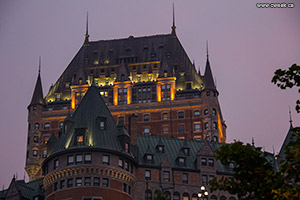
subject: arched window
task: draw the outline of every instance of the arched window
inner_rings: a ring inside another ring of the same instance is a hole
[[[165,197],[166,195],[166,200],[171,200],[171,193],[169,191],[165,191],[164,194]]]
[[[162,120],[168,120],[168,113],[163,113],[162,116]]]
[[[145,193],[145,200],[152,200],[152,194],[151,190],[146,190]]]
[[[60,122],[59,124],[59,128],[62,129],[63,127],[63,122]]]
[[[210,199],[213,200],[217,200],[217,196],[213,195],[212,195]]]
[[[150,115],[149,114],[145,114],[144,117],[144,121],[150,121]]]
[[[180,200],[180,194],[178,192],[174,192],[173,196],[173,200]]]
[[[198,200],[198,196],[195,192],[192,196],[192,200]]]
[[[49,130],[50,128],[50,123],[45,123],[44,126],[44,130]]]
[[[208,115],[208,109],[205,109],[204,111],[204,115]]]
[[[216,109],[214,107],[212,111],[213,115],[216,115],[217,113]]]
[[[199,110],[195,110],[194,113],[194,117],[200,117],[200,111]]]
[[[39,123],[35,123],[35,129],[38,130],[40,126]]]
[[[225,196],[221,196],[220,199],[221,200],[226,200],[226,197]]]
[[[182,111],[178,112],[178,118],[184,118],[184,113],[185,112]]]
[[[189,194],[187,193],[183,193],[183,200],[189,200]]]

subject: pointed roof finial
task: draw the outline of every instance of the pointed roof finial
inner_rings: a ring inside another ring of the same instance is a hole
[[[172,4],[173,6],[173,24],[171,28],[172,28],[172,34],[176,34],[175,29],[176,29],[175,22],[175,14],[174,3]]]
[[[88,29],[88,13],[87,11],[86,25],[86,30],[85,39],[85,43],[89,42],[89,38]]]
[[[292,121],[293,123],[292,119],[291,110],[289,105],[289,112],[290,122],[289,120],[290,124],[291,128],[292,126]]]
[[[206,46],[207,58],[209,57],[208,46],[208,39],[206,42]]]
[[[40,75],[41,65],[41,56],[39,56],[39,68],[38,72]]]
[[[254,146],[255,145],[254,138],[253,136],[252,138],[252,146]]]

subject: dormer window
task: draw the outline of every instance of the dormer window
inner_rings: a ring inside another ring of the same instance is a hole
[[[100,130],[104,130],[105,128],[105,122],[101,120],[100,123]]]
[[[129,150],[129,143],[125,143],[125,152],[127,152],[128,154]]]
[[[152,163],[153,159],[153,155],[150,154],[146,154],[145,157],[146,162],[148,163]]]
[[[61,96],[62,95],[58,94],[56,96],[56,101],[60,101],[61,100]]]
[[[184,148],[182,149],[185,156],[186,154],[188,157],[189,153],[189,148]]]
[[[164,152],[164,146],[163,145],[159,145],[157,147],[156,146],[157,152],[162,153]]]
[[[77,145],[83,145],[83,141],[84,143],[83,139],[83,135],[79,135],[78,137],[77,135]]]
[[[179,165],[185,165],[185,158],[181,157],[179,157],[178,160],[177,160]]]

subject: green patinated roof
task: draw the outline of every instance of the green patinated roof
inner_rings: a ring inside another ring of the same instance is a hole
[[[93,148],[110,149],[108,150],[122,151],[119,141],[117,137],[119,131],[113,118],[110,112],[101,96],[97,87],[93,83],[88,90],[86,94],[78,106],[72,117],[67,118],[71,121],[71,126],[68,133],[62,135],[55,146],[51,154],[63,151],[69,149]],[[81,132],[84,136],[84,145],[77,145],[76,139],[78,134]],[[100,129],[99,123],[101,119],[105,121],[105,129],[103,130]]]

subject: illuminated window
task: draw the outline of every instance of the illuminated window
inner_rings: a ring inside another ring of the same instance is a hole
[[[42,155],[43,158],[47,157],[47,150],[43,150]]]
[[[200,117],[200,112],[201,111],[198,110],[194,111],[194,117]]]
[[[179,113],[178,111],[178,118],[184,118],[184,112],[180,111]]]
[[[54,162],[54,170],[59,168],[59,160],[57,158]]]
[[[137,81],[140,82],[141,80],[141,76],[137,76]]]
[[[49,137],[50,136],[44,136],[43,139],[43,143],[46,144],[48,143]]]
[[[108,165],[109,165],[110,161],[109,155],[103,155],[103,164]]]
[[[124,163],[124,167],[128,172],[129,170],[129,165],[128,161],[125,161]]]
[[[63,127],[63,122],[60,122],[59,124],[59,128],[62,129]]]
[[[146,157],[146,161],[149,163],[151,163],[153,159],[153,155],[147,154]]]
[[[178,132],[180,133],[184,133],[184,125],[178,125]]]
[[[182,149],[183,151],[184,155],[189,155],[189,148],[184,148]]]
[[[208,166],[209,166],[213,167],[214,165],[214,159],[208,159]]]
[[[184,165],[185,163],[185,159],[181,157],[179,158],[178,159],[178,164],[180,165]]]
[[[145,179],[147,180],[151,180],[151,171],[149,170],[145,170]]]
[[[76,178],[76,186],[82,186],[82,178],[80,177],[81,178]]]
[[[150,133],[150,128],[144,128],[144,133],[145,135],[149,135]]]
[[[163,113],[162,116],[163,121],[164,120],[168,120],[168,113]]]
[[[201,127],[200,124],[194,124],[194,131],[197,132],[201,131]]]
[[[90,154],[85,154],[84,157],[84,163],[87,164],[91,164],[92,162],[92,155]]]
[[[80,86],[82,83],[82,78],[79,78],[78,83]]]
[[[214,115],[218,114],[217,113],[215,108],[213,108],[212,113]]]
[[[165,85],[161,85],[161,92],[164,92],[166,87]]]
[[[144,87],[142,89],[143,93],[146,93],[147,89],[148,88]]]
[[[170,84],[166,85],[166,90],[169,91],[170,91]]]
[[[121,95],[122,95],[122,88],[119,88],[118,90],[118,94]]]
[[[183,193],[183,200],[189,200],[189,194],[187,193]]]
[[[182,173],[182,183],[188,184],[188,173]]]
[[[123,90],[123,94],[126,95],[127,95],[127,88],[124,88]]]
[[[204,115],[208,115],[208,109],[205,109],[204,111]]]
[[[77,136],[77,145],[83,145],[83,135],[79,135],[81,136]]]
[[[62,95],[58,94],[56,96],[56,101],[60,101],[61,100],[61,96]]]
[[[168,134],[169,130],[168,126],[163,126],[162,129],[162,134]]]
[[[82,164],[83,162],[83,158],[81,154],[77,154],[79,155],[76,155],[76,164]]]
[[[69,165],[73,165],[74,163],[74,157],[75,156],[71,155],[67,157],[67,163],[68,167]]]
[[[204,123],[204,129],[207,130],[208,128],[208,122]]]
[[[205,158],[201,158],[201,165],[203,166],[207,166],[207,159]]]
[[[35,129],[38,130],[40,126],[39,123],[35,123]]]
[[[144,121],[150,121],[150,115],[149,114],[145,114],[144,117]]]
[[[213,137],[214,141],[214,142],[218,142],[218,137],[216,136]]]
[[[50,124],[49,123],[45,123],[44,125],[44,129],[47,130],[51,129],[50,128]]]
[[[37,157],[38,155],[38,150],[33,150],[33,157]]]
[[[100,121],[100,130],[104,130],[105,128],[105,122],[104,121]]]
[[[166,182],[170,182],[170,172],[168,171],[163,171],[163,181]]]
[[[118,165],[121,169],[122,168],[124,167],[124,163],[123,159],[119,158]]]

